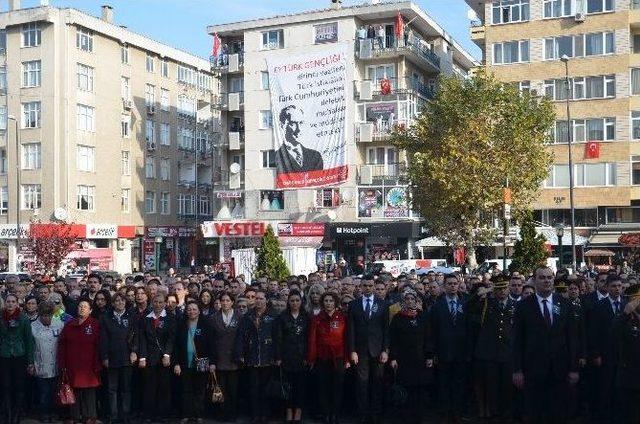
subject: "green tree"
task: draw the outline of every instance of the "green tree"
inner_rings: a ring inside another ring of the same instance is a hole
[[[395,144],[406,151],[409,158],[408,174],[412,193],[412,207],[422,215],[433,234],[453,246],[467,247],[469,267],[476,268],[475,247],[493,241],[497,233],[494,228],[494,218],[499,217],[503,202],[503,189],[508,182],[512,195],[512,210],[515,217],[522,211],[527,209],[549,171],[551,156],[544,147],[556,116],[552,104],[546,99],[519,92],[515,85],[501,83],[483,71],[466,80],[455,76],[441,78],[435,97],[424,106],[415,124],[408,129],[400,128],[393,135]]]
[[[260,247],[257,250],[256,266],[255,277],[266,277],[272,279],[282,280],[290,275],[287,265],[282,254],[278,240],[271,226],[269,225],[265,234],[262,238]]]
[[[545,246],[546,240],[544,236],[536,232],[535,225],[530,210],[521,214],[520,225],[520,240],[516,241],[514,247],[513,260],[510,266],[511,271],[517,271],[526,276],[533,272],[536,267],[540,265],[544,265],[548,255],[548,251]]]

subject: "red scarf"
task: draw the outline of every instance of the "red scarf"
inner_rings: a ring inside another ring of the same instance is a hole
[[[5,322],[7,322],[13,319],[16,320],[19,318],[21,311],[19,307],[15,309],[13,313],[9,313],[9,311],[5,309],[3,312],[2,317]]]
[[[399,313],[401,314],[399,315],[405,316],[410,318],[414,318],[417,316],[418,310],[402,309]]]

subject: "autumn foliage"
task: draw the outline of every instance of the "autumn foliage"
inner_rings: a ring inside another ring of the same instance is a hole
[[[32,252],[35,258],[36,269],[45,272],[54,273],[58,270],[66,256],[75,249],[75,241],[77,236],[72,224],[65,223],[47,224],[31,224],[26,244]]]

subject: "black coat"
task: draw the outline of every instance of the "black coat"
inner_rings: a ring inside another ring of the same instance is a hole
[[[512,299],[507,298],[505,306],[493,296],[485,300],[477,298],[474,301],[474,310],[479,316],[479,320],[475,342],[474,357],[478,360],[499,362],[503,363],[507,362],[511,362],[512,354],[512,327],[513,319],[516,303]]]
[[[600,300],[593,310],[592,314],[592,318],[589,323],[589,334],[593,339],[591,343],[592,350],[590,353],[592,358],[601,357],[604,363],[610,365],[616,362],[617,358],[614,357],[614,344],[612,334],[613,321],[615,317],[611,303],[610,298],[605,298]],[[621,296],[620,313],[623,313],[625,302]]]
[[[439,297],[431,308],[429,320],[431,336],[429,342],[433,345],[428,349],[435,354],[439,362],[462,362],[470,360],[473,346],[473,341],[469,329],[469,321],[467,312],[465,299],[458,295],[458,311],[454,319],[449,309],[450,306],[445,295]]]
[[[267,311],[258,319],[255,309],[245,314],[240,323],[240,327],[236,336],[235,357],[246,365],[252,367],[260,367],[273,365],[275,359],[274,334],[276,317],[272,315]]]
[[[553,314],[551,327],[549,328],[545,321],[539,305],[537,295],[534,294],[523,300],[518,302],[514,316],[513,339],[513,371],[522,371],[525,376],[525,383],[529,379],[533,379],[539,382],[545,382],[551,374],[555,381],[566,380],[569,372],[578,372],[578,332],[571,306],[568,301],[557,294],[553,294],[550,313]]]
[[[586,359],[588,354],[587,347],[587,323],[585,315],[585,310],[581,298],[577,298],[574,300],[569,300],[573,309],[573,313],[576,323],[578,330],[578,358],[582,359]]]
[[[389,359],[397,361],[398,366],[396,375],[399,383],[404,386],[410,387],[423,386],[429,384],[433,377],[433,370],[426,367],[426,359],[432,357],[433,353],[428,350],[431,345],[428,341],[429,336],[429,329],[426,313],[420,312],[417,316],[413,317],[406,315],[402,312],[398,312],[393,318],[391,322],[389,331],[390,337],[390,350]]]
[[[307,313],[302,309],[296,319],[287,311],[281,313],[276,322],[275,335],[276,359],[282,361],[282,368],[286,371],[300,371],[304,369],[304,363],[307,353],[309,324],[310,320]]]
[[[389,351],[389,309],[386,302],[374,296],[370,311],[370,317],[366,316],[364,309],[362,297],[358,297],[349,304],[348,313],[347,346],[349,352],[355,352],[359,355],[368,355],[372,357],[378,357],[382,351]]]
[[[130,358],[130,353],[138,350],[136,333],[135,328],[136,323],[132,316],[132,311],[126,309],[121,317],[119,323],[116,318],[114,312],[111,310],[104,314],[100,322],[100,329],[99,352],[101,360],[109,360],[109,367],[112,368],[122,367],[131,365]]]
[[[168,314],[163,317],[159,317],[158,326],[154,326],[153,318],[149,317],[145,317],[141,324],[139,357],[146,359],[147,366],[155,366],[160,364],[163,356],[168,354],[171,359],[173,353],[176,334],[176,322],[174,317]]]
[[[238,370],[238,365],[234,356],[234,352],[236,337],[239,327],[241,318],[238,313],[234,311],[234,314],[228,326],[223,323],[222,311],[218,311],[212,316],[211,320],[214,333],[214,338],[213,349],[214,359],[217,369],[223,371]]]
[[[635,312],[629,315],[625,314],[619,315],[614,321],[613,339],[618,353],[618,363],[616,381],[616,386],[621,389],[628,390],[640,391],[640,316]]]
[[[589,359],[593,359],[593,354],[596,348],[594,344],[596,343],[596,337],[591,333],[592,323],[595,318],[595,309],[599,302],[597,289],[596,291],[590,293],[581,297],[581,302],[586,336],[585,344],[586,346],[586,352]]]
[[[284,144],[276,151],[276,157],[275,157],[277,172],[278,174],[285,173],[305,172],[319,170],[323,170],[323,160],[320,152],[305,147],[301,145],[302,155],[302,166],[300,166],[294,158],[288,152]]]
[[[214,364],[213,345],[213,329],[209,321],[206,317],[200,316],[198,320],[193,339],[195,347],[194,362],[196,358],[209,358],[210,364]],[[189,365],[188,362],[188,335],[189,325],[187,319],[180,321],[177,325],[174,348],[173,363],[179,365],[183,369],[187,369]]]

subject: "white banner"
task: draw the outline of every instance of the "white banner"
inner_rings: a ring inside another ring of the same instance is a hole
[[[348,168],[346,160],[346,136],[347,58],[353,55],[346,44],[336,44],[313,53],[290,57],[276,57],[267,59],[269,77],[277,166],[276,187],[282,188],[318,187],[332,185],[345,181],[348,176]]]

